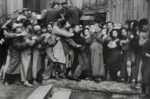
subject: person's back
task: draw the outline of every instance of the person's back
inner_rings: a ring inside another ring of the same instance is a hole
[[[75,7],[69,7],[66,12],[64,17],[68,20],[71,25],[74,25],[79,24],[80,18],[82,16],[82,12],[79,8]]]
[[[61,17],[58,9],[52,8],[50,8],[47,12],[45,17],[46,19],[46,23],[52,22],[56,22],[58,18],[59,19]]]

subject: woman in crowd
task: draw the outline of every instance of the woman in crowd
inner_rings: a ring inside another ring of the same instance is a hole
[[[127,70],[128,67],[126,66],[129,66],[127,63],[129,59],[129,50],[130,44],[129,46],[130,42],[129,35],[128,34],[128,30],[125,28],[121,28],[120,31],[121,35],[120,33],[120,44],[122,53],[121,54],[121,63],[122,61],[121,66],[121,73],[120,78],[121,82],[126,82],[128,77],[131,75],[128,75]]]
[[[118,79],[118,73],[120,70],[120,59],[121,51],[119,43],[119,31],[117,29],[113,29],[110,33],[110,40],[108,44],[109,52],[110,55],[109,60],[108,66],[110,75],[111,75],[111,79],[114,81],[117,81]]]
[[[142,93],[145,95],[150,95],[150,76],[149,78],[150,74],[150,38],[149,25],[149,21],[148,23],[147,19],[142,19],[139,21],[140,31],[140,40],[139,42],[142,47],[143,47],[142,56],[143,63],[142,68]]]

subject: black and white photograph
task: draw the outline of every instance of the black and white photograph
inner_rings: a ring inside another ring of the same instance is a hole
[[[150,0],[0,0],[0,99],[150,99]]]

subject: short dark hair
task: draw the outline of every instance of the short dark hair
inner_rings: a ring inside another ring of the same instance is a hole
[[[57,26],[60,28],[64,27],[66,25],[67,21],[66,19],[58,19],[57,22]]]
[[[113,25],[115,24],[111,21],[109,21],[105,24],[109,25],[107,24],[112,23]]]
[[[23,26],[26,27],[29,25],[31,25],[33,24],[29,21],[31,20],[26,20],[23,22]]]
[[[139,26],[148,25],[149,23],[147,19],[144,18],[139,21]]]
[[[113,29],[110,33],[110,37],[113,38],[115,37],[113,37],[113,33],[115,30],[118,34],[118,38],[119,36],[120,32],[119,34],[119,29]]]

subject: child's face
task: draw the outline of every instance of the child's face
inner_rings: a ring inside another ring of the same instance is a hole
[[[124,37],[127,37],[127,32],[124,28],[121,32]]]
[[[115,39],[116,37],[117,39],[118,35],[117,31],[113,31],[112,35]]]

